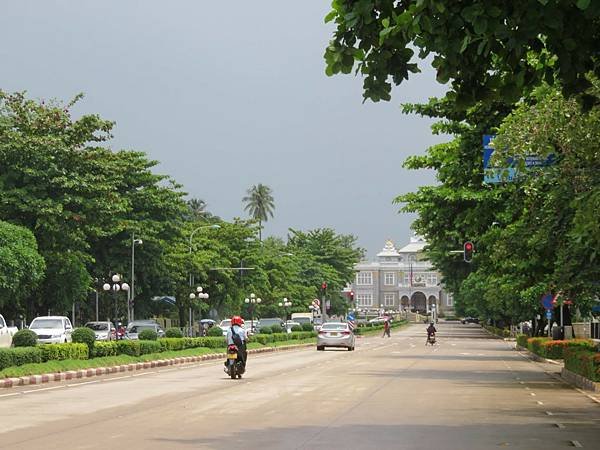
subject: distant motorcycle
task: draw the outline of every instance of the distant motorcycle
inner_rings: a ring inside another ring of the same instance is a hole
[[[229,345],[227,351],[227,358],[225,370],[228,375],[233,379],[237,378],[240,379],[245,371],[244,362],[240,359],[239,354],[238,347],[235,345]]]

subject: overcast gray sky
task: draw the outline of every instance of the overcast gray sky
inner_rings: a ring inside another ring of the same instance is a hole
[[[392,200],[397,195],[434,182],[434,173],[407,171],[400,166],[406,157],[444,139],[431,135],[428,120],[400,114],[401,101],[418,102],[443,93],[445,88],[436,83],[431,69],[397,90],[391,103],[362,103],[362,79],[351,76],[326,77],[322,57],[333,27],[322,22],[331,2],[314,0],[302,2],[263,0],[249,2],[138,0],[69,1],[47,0],[4,0],[0,20],[0,88],[7,91],[27,90],[31,97],[68,100],[80,91],[87,95],[78,108],[78,113],[97,113],[116,122],[114,147],[142,150],[161,162],[157,171],[173,176],[191,196],[204,199],[212,212],[228,220],[244,214],[241,199],[249,186],[261,182],[273,188],[276,205],[275,217],[266,224],[265,234],[285,237],[288,227],[303,229],[327,227],[356,235],[371,256],[379,251],[388,237],[403,245],[410,235],[411,215],[399,214]]]

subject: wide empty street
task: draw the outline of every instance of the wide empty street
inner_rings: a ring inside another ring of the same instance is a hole
[[[241,381],[225,378],[221,361],[136,373],[132,376],[96,379],[90,382],[9,389],[0,392],[0,447],[4,449],[218,449],[455,449],[489,449],[501,447],[547,450],[578,447],[597,449],[600,441],[600,406],[591,395],[574,389],[555,378],[560,366],[532,362],[513,349],[514,343],[493,338],[477,325],[439,324],[438,345],[425,347],[425,325],[412,325],[385,339],[379,336],[357,339],[357,351],[330,349],[319,353],[314,348],[252,356],[249,361],[247,374]]]

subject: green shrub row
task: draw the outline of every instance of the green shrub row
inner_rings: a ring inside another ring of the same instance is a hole
[[[384,327],[383,324],[360,323],[354,331],[354,335],[360,335],[366,332],[379,330],[383,331]],[[407,323],[406,320],[395,320],[390,323],[390,328],[395,328]]]
[[[507,338],[505,337],[510,337],[511,334],[509,329],[500,328],[489,325],[483,325],[483,329],[484,328],[494,335],[499,336],[497,337],[502,337]]]
[[[526,339],[526,346],[528,350],[535,354],[545,358],[556,359],[564,359],[564,354],[566,348],[579,348],[591,351],[595,350],[595,345],[592,340],[585,339],[553,340],[547,337],[535,337]],[[524,338],[519,336],[517,342],[523,342]]]
[[[578,374],[592,381],[599,382],[600,380],[600,353],[581,347],[568,347],[564,349],[564,364],[566,369],[570,371]]]
[[[528,335],[524,334],[520,334],[516,336],[516,340],[517,344],[518,345],[523,348],[527,348],[527,340],[531,337]]]
[[[226,347],[226,340],[224,336],[217,337],[183,338],[163,338],[156,340],[131,340],[103,341],[95,342],[92,353],[89,352],[88,345],[83,343],[48,344],[32,347],[0,348],[0,370],[9,367],[32,363],[39,363],[54,360],[79,359],[85,360],[91,357],[99,357],[123,355],[136,356],[167,351],[172,351],[203,347],[214,349]],[[266,335],[256,335],[251,337],[251,341],[266,344],[275,342],[303,340],[316,336],[316,332],[277,333]]]
[[[79,343],[64,343],[62,344],[49,344],[32,347],[0,348],[0,370],[13,366],[18,366],[31,363],[40,363],[52,360],[60,360],[75,359],[84,360],[89,358],[89,350],[87,345]]]

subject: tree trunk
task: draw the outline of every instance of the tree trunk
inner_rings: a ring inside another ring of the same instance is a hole
[[[259,241],[262,242],[262,222],[263,221],[259,220]]]

